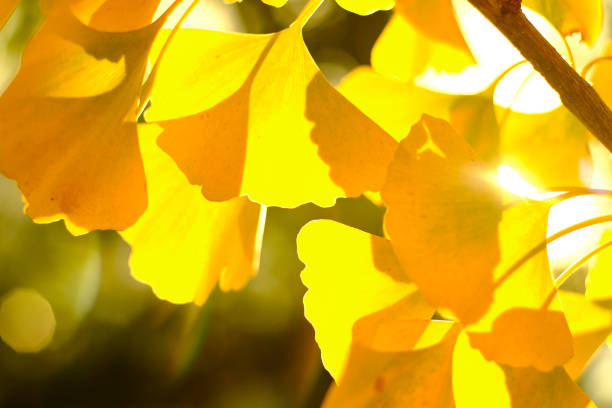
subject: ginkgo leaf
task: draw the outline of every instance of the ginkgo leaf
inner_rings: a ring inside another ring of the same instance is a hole
[[[541,14],[548,19],[559,32],[564,36],[577,32],[582,33],[582,39],[588,44],[592,46],[602,30],[603,18],[603,4],[602,0],[524,0],[523,5]]]
[[[478,320],[488,309],[493,297],[493,270],[499,261],[500,252],[497,235],[502,209],[499,191],[487,181],[485,167],[477,158],[467,143],[458,136],[446,121],[424,115],[402,142],[389,169],[387,182],[382,192],[382,197],[387,206],[385,225],[394,249],[403,268],[432,305],[446,309],[466,324]]]
[[[0,28],[2,28],[8,19],[16,8],[20,1],[21,0],[4,0],[0,6]]]
[[[610,267],[612,264],[612,253],[609,249],[605,249],[598,253],[594,258],[589,267],[589,273],[586,282],[586,296],[589,300],[593,301],[602,306],[612,309],[612,275],[610,272]],[[607,230],[602,234],[601,242],[604,243],[612,239],[612,231]]]
[[[323,404],[324,408],[345,407],[386,406],[401,407],[453,407],[453,400],[451,378],[452,353],[459,330],[459,326],[444,322],[432,321],[430,325],[442,325],[446,329],[450,329],[440,343],[423,349],[403,351],[382,351],[356,343],[352,347],[345,375],[340,380],[337,387],[333,387],[328,393]]]
[[[151,94],[152,106],[146,113],[147,120],[157,122],[164,130],[158,140],[159,145],[174,159],[193,184],[201,185],[204,196],[213,201],[221,201],[247,193],[253,201],[269,205],[292,207],[310,201],[323,206],[332,205],[338,196],[356,196],[367,190],[378,191],[383,185],[387,166],[397,144],[392,138],[350,103],[327,82],[314,63],[302,39],[301,26],[305,18],[303,14],[290,28],[271,35],[233,34],[199,30],[179,30],[167,49]],[[204,44],[195,49],[192,44]]]
[[[336,0],[337,4],[343,8],[351,12],[361,15],[368,15],[380,10],[387,10],[392,9],[395,3],[395,0]]]
[[[505,210],[498,228],[500,260],[493,273],[495,285],[494,300],[486,314],[476,323],[466,328],[473,346],[479,349],[486,359],[517,367],[526,367],[533,366],[539,370],[550,371],[553,367],[565,364],[573,355],[572,337],[568,325],[562,312],[550,271],[546,250],[542,250],[520,263],[527,252],[541,244],[546,239],[548,211],[554,200],[540,202],[526,201],[512,206]]]
[[[452,366],[452,378],[456,408],[470,407],[506,407],[526,408],[587,407],[589,399],[575,382],[574,383],[562,367],[558,367],[548,372],[539,371],[533,368],[513,368],[486,361],[478,351],[470,347],[467,336],[461,334],[458,339],[454,351]]]
[[[459,72],[468,66],[474,64],[475,60],[463,38],[456,23],[450,26],[452,31],[456,28],[457,32],[447,38],[436,35],[438,28],[434,23],[428,24],[427,18],[437,19],[439,16],[422,16],[422,11],[415,12],[415,17],[411,18],[408,12],[402,14],[402,10],[398,4],[397,10],[383,30],[372,49],[371,58],[373,70],[386,76],[404,81],[410,81],[422,73],[429,67],[437,71],[454,72]],[[419,3],[432,12],[437,11],[436,6],[425,6],[428,2],[422,1],[412,2]],[[439,8],[440,12],[449,10]],[[447,13],[443,13],[445,18]],[[442,31],[446,32],[445,27]]]
[[[71,13],[83,23],[95,30],[104,31],[113,31],[115,32],[135,30],[146,26],[150,24],[159,6],[161,0],[132,0],[128,1],[120,0],[41,0],[40,4],[42,12],[46,15],[59,12],[64,13]]]
[[[501,128],[500,143],[500,161],[516,170],[532,185],[551,187],[572,185],[577,186],[584,185],[587,180],[581,179],[581,175],[589,164],[589,154],[587,146],[587,129],[564,107],[562,106],[550,112],[538,114],[527,114],[509,111]],[[546,160],[541,159],[546,151]],[[554,150],[550,151],[550,146],[555,146]]]
[[[0,134],[4,135],[0,149],[0,171],[17,182],[28,204],[26,211],[35,221],[44,222],[64,217],[74,233],[94,229],[124,229],[135,221],[146,208],[146,189],[136,130],[136,107],[151,44],[171,9],[154,23],[138,30],[119,33],[97,31],[84,25],[72,14],[60,8],[47,16],[45,23],[26,49],[20,71],[0,100]]]
[[[132,274],[136,279],[151,286],[158,297],[177,303],[192,302],[202,305],[218,281],[222,290],[240,289],[255,272],[254,267],[256,254],[255,239],[257,235],[260,205],[251,202],[245,197],[239,197],[225,202],[215,203],[205,200],[197,187],[191,186],[173,161],[154,142],[161,129],[155,125],[140,125],[139,130],[141,150],[147,179],[149,204],[143,216],[132,226],[121,232],[122,237],[132,246],[132,251],[129,262]]]
[[[418,86],[412,82],[403,82],[383,76],[365,65],[355,69],[345,76],[337,89],[348,99],[386,131],[397,141],[401,141],[409,132],[411,128],[420,118],[423,113],[439,117],[443,117],[447,115],[448,108],[454,96],[437,93]]]
[[[489,91],[474,95],[448,95],[431,91],[417,85],[413,82],[403,82],[389,78],[375,72],[370,67],[359,67],[347,75],[337,88],[352,102],[398,141],[402,140],[408,133],[413,124],[418,121],[423,113],[448,120],[456,131],[464,138],[487,164],[497,165],[499,160],[499,128],[492,98]]]
[[[609,107],[612,107],[612,44],[609,44],[603,54],[603,58],[608,58],[599,61],[593,70],[593,74],[591,80],[595,89]]]
[[[500,160],[500,131],[492,96],[486,91],[480,94],[460,96],[456,97],[451,103],[449,107],[449,121],[452,126],[470,145],[476,152],[483,161],[492,167],[497,168]]]
[[[567,320],[573,339],[574,356],[564,366],[571,378],[576,379],[579,377],[589,360],[612,332],[612,312],[599,307],[582,294],[560,291],[559,293],[565,317]]]
[[[464,38],[458,23],[455,11],[451,0],[398,0],[396,4],[396,11],[403,15],[408,21],[427,36],[437,41],[447,44],[456,48],[462,50],[471,56],[471,52]]]
[[[307,265],[301,274],[301,280],[309,288],[304,298],[305,316],[315,328],[315,337],[321,350],[323,363],[334,378],[339,378],[344,367],[352,340],[353,325],[360,318],[381,310],[408,297],[406,306],[410,306],[412,315],[426,321],[433,315],[434,309],[423,301],[412,283],[398,281],[403,275],[388,241],[333,221],[322,220],[311,222],[302,228],[298,237],[298,246],[299,258]]]
[[[529,248],[535,247],[546,239],[546,217],[552,202],[529,202],[511,206],[503,212],[499,190],[487,180],[487,171],[464,140],[456,134],[447,122],[424,115],[402,142],[390,167],[387,183],[381,195],[388,208],[385,218],[385,225],[394,249],[403,268],[432,305],[447,310],[467,326],[473,346],[478,347],[487,359],[519,367],[534,366],[545,371],[563,364],[572,357],[572,344],[570,332],[557,300],[545,250],[541,251],[521,264],[515,265]]]

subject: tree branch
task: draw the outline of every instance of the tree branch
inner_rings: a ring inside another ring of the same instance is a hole
[[[612,112],[589,83],[577,73],[527,19],[521,10],[521,0],[467,0],[478,10],[510,41],[559,94],[562,102],[586,127],[597,138],[612,152]]]

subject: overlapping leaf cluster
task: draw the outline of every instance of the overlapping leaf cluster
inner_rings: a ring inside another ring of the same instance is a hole
[[[587,130],[562,106],[546,114],[523,114],[496,107],[492,98],[497,81],[478,95],[444,95],[417,86],[414,79],[428,68],[457,72],[477,61],[464,37],[450,0],[338,1],[346,9],[363,15],[395,6],[394,14],[372,50],[372,66],[356,68],[336,90],[320,72],[302,40],[302,29],[321,1],[310,0],[291,26],[277,33],[262,35],[217,32],[201,29],[161,29],[183,0],[177,0],[166,10],[158,10],[160,0],[41,0],[44,21],[25,51],[19,73],[0,98],[0,172],[17,181],[26,202],[26,211],[37,223],[62,219],[74,234],[100,229],[117,229],[133,249],[129,263],[136,278],[150,284],[159,297],[176,302],[203,303],[218,281],[223,290],[239,289],[255,271],[258,236],[266,206],[294,207],[309,202],[328,207],[338,198],[368,194],[387,208],[382,238],[330,221],[313,221],[298,235],[299,258],[307,265],[301,276],[308,290],[304,300],[306,317],[314,325],[324,364],[337,381],[325,399],[325,406],[588,406],[589,400],[575,382],[593,353],[612,332],[612,280],[603,246],[582,260],[595,256],[585,294],[558,290],[565,276],[553,279],[546,250],[549,207],[570,195],[591,193],[580,170],[590,159]],[[587,44],[593,44],[601,31],[601,1],[530,1],[525,4],[544,15],[564,36],[578,31]],[[574,186],[563,196],[537,201],[509,195],[494,182],[491,173],[502,162],[518,170],[537,186]],[[610,66],[596,65],[591,81],[609,103]],[[0,7],[1,25],[17,2],[7,2]],[[611,221],[608,215],[586,224]]]

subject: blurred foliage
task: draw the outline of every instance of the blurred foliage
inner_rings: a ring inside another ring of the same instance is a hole
[[[13,407],[62,406],[125,406],[306,407],[319,406],[331,379],[322,367],[311,327],[303,317],[302,297],[305,291],[299,279],[300,263],[297,258],[295,238],[302,225],[314,218],[331,218],[380,234],[383,211],[364,198],[340,200],[335,207],[324,209],[309,204],[292,210],[268,208],[259,273],[243,291],[224,294],[217,289],[203,307],[172,304],[156,299],[148,287],[135,281],[130,275],[127,263],[129,248],[116,233],[103,231],[76,237],[70,236],[62,223],[36,225],[24,213],[20,194],[13,182],[2,177],[0,186],[0,302],[16,288],[34,290],[51,304],[56,324],[53,340],[44,350],[36,354],[18,353],[0,341],[0,406]],[[369,50],[389,16],[387,12],[365,17],[352,15],[331,2],[326,6],[324,22],[305,32],[305,39],[314,57],[336,82],[353,67],[369,62]],[[37,0],[24,0],[0,35],[0,45],[7,57],[0,60],[0,86],[13,74],[18,56],[39,23],[40,13]],[[246,32],[269,32],[281,28],[291,16],[289,9],[273,9],[256,0],[246,0],[235,7]]]

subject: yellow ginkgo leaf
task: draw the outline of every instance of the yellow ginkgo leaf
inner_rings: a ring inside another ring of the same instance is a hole
[[[461,50],[471,56],[471,52],[464,38],[458,23],[455,11],[451,0],[397,0],[396,5],[396,11],[401,14],[414,26],[428,37],[434,40],[451,46]]]
[[[361,15],[368,15],[380,10],[387,10],[392,9],[395,3],[395,0],[336,0],[337,3],[343,8],[351,12]]]
[[[489,309],[494,291],[493,270],[499,261],[498,224],[501,219],[502,207],[499,191],[488,181],[486,168],[477,159],[469,145],[457,135],[447,122],[425,115],[402,142],[389,169],[387,182],[382,192],[382,197],[387,206],[385,225],[394,249],[402,266],[432,305],[446,309],[466,324],[476,321]]]
[[[598,93],[609,107],[612,107],[612,44],[609,44],[606,50],[603,54],[604,59],[599,61],[593,69],[593,74],[591,81]]]
[[[72,14],[76,17],[84,24],[95,30],[117,32],[134,30],[145,27],[150,24],[159,6],[161,0],[132,0],[128,1],[120,0],[41,0],[40,4],[43,13],[46,15],[59,12]]]
[[[192,302],[202,305],[218,281],[222,290],[240,289],[255,272],[254,268],[256,253],[255,242],[261,205],[250,202],[246,197],[239,197],[225,202],[213,203],[204,199],[197,187],[191,186],[173,161],[154,142],[161,129],[155,125],[139,125],[140,144],[147,178],[149,204],[143,216],[132,226],[120,233],[133,248],[129,261],[132,274],[137,279],[151,286],[158,297],[177,303]]]
[[[606,308],[612,309],[612,275],[609,270],[612,264],[612,250],[608,247],[597,254],[592,261],[589,267],[589,273],[586,282],[586,297],[590,300]],[[606,243],[612,239],[612,230],[607,230],[602,234],[601,243]]]
[[[391,137],[349,102],[325,80],[310,56],[302,38],[301,25],[318,4],[315,0],[289,29],[269,35],[234,34],[200,30],[179,30],[167,49],[151,94],[152,106],[146,113],[147,120],[157,122],[164,130],[158,140],[159,145],[174,159],[193,184],[201,185],[204,196],[209,200],[221,201],[247,193],[253,201],[268,205],[293,207],[309,201],[325,206],[332,205],[338,196],[357,196],[367,190],[378,191],[383,185],[387,167],[397,144]],[[193,44],[203,44],[194,49]]]
[[[334,378],[338,378],[343,370],[352,340],[353,324],[362,317],[372,314],[406,298],[405,306],[409,308],[413,316],[427,321],[433,314],[433,308],[423,301],[413,284],[401,281],[405,276],[401,270],[388,241],[333,221],[322,220],[309,222],[300,232],[298,239],[299,258],[307,265],[301,274],[302,281],[309,288],[304,298],[305,316],[315,328],[315,337],[322,352],[322,359],[325,366]]]
[[[546,250],[541,250],[525,259],[525,254],[537,247],[546,239],[548,211],[554,200],[542,202],[527,201],[513,205],[504,211],[498,227],[498,239],[500,251],[500,260],[493,274],[495,291],[494,300],[486,314],[477,322],[466,328],[473,346],[479,349],[486,359],[517,367],[532,367],[549,372],[553,367],[565,364],[573,355],[572,337],[560,305],[550,271]]]
[[[404,82],[389,78],[375,72],[370,67],[359,67],[347,75],[340,84],[338,88],[347,98],[397,140],[401,140],[408,134],[410,129],[423,113],[448,120],[456,131],[467,140],[478,154],[487,164],[496,165],[499,160],[499,129],[492,100],[488,91],[474,95],[448,95],[428,90],[418,86],[413,82]]]
[[[382,351],[356,343],[352,346],[345,375],[340,379],[339,384],[328,392],[323,404],[324,408],[381,406],[398,407],[453,407],[453,400],[451,379],[452,353],[459,330],[459,325],[453,325],[444,338],[437,344],[423,349],[403,351]],[[431,321],[431,325],[452,326],[447,322]]]
[[[571,378],[576,379],[579,377],[589,360],[612,332],[612,312],[599,307],[583,295],[575,293],[560,291],[559,293],[563,311],[571,332],[573,340],[574,356],[564,366]]]
[[[564,36],[577,32],[582,33],[582,38],[587,44],[592,45],[599,35],[602,29],[603,19],[603,4],[602,0],[524,0],[523,5],[530,8],[546,17],[560,33]]]
[[[581,173],[589,164],[589,154],[587,146],[587,129],[564,107],[562,106],[550,112],[538,114],[527,114],[510,111],[501,114],[507,115],[501,127],[500,144],[500,161],[518,171],[530,183],[537,186],[554,187],[571,185],[576,186],[584,185],[588,180],[581,180]],[[546,160],[542,160],[542,154],[546,154]],[[549,146],[556,146],[552,151]]]
[[[405,82],[410,81],[422,73],[429,67],[437,71],[454,72],[459,72],[468,66],[476,62],[465,42],[454,19],[453,24],[456,28],[459,41],[454,41],[455,37],[444,38],[434,35],[439,27],[432,28],[422,21],[427,20],[419,12],[415,12],[415,18],[410,18],[408,13],[402,13],[399,4],[398,9],[385,27],[372,49],[371,59],[374,70],[386,76],[398,79]],[[426,4],[429,2],[421,1],[416,3]],[[431,10],[436,11],[435,6],[431,6]]]
[[[539,371],[533,368],[512,368],[487,361],[483,357],[478,351],[470,347],[467,336],[461,334],[458,339],[454,351],[452,366],[452,378],[456,408],[489,407],[508,407],[545,408],[566,407],[570,408],[587,406],[589,402],[588,398],[580,388],[568,375],[562,367],[558,367],[551,371],[545,372]]]
[[[42,222],[64,218],[79,232],[95,229],[124,229],[133,223],[146,208],[146,189],[136,130],[136,108],[151,44],[172,8],[154,23],[138,30],[119,33],[97,31],[82,24],[75,16],[59,7],[47,16],[44,24],[26,49],[19,73],[0,99],[0,133],[2,137],[0,148],[0,172],[16,180],[28,204],[26,211],[35,220]]]
[[[20,0],[4,0],[0,6],[0,28],[2,28],[19,3],[20,3]]]
[[[361,110],[398,141],[404,139],[409,132],[412,125],[418,121],[423,113],[439,117],[447,116],[448,107],[454,96],[437,93],[418,86],[412,82],[403,82],[386,77],[376,72],[369,67],[363,66],[357,68],[349,73],[338,86],[339,91]]]

